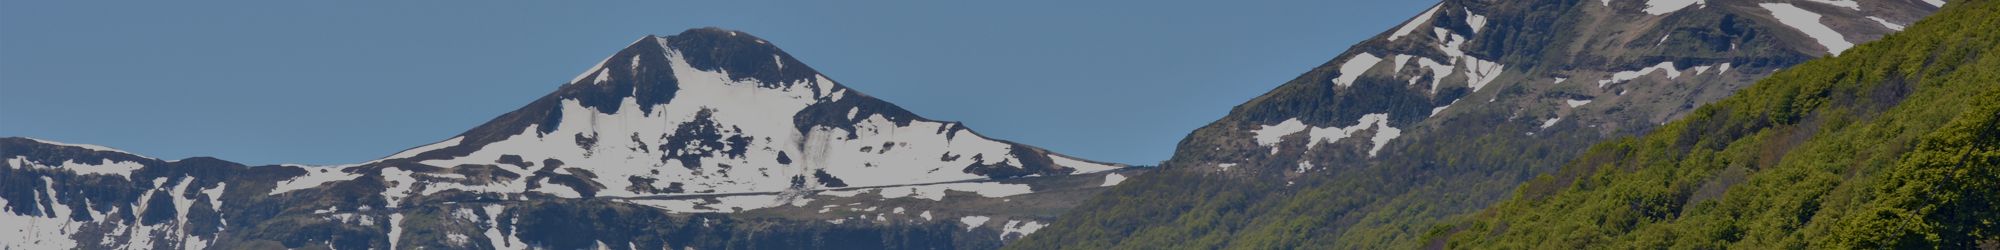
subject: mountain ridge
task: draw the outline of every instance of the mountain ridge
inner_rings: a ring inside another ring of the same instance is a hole
[[[1312,245],[1339,248],[1414,248],[1435,224],[1502,199],[1506,191],[1584,151],[1579,145],[1645,132],[1783,68],[1839,49],[1826,47],[1767,7],[1747,2],[1699,1],[1671,9],[1662,1],[1492,1],[1446,0],[1266,93],[1233,108],[1230,114],[1187,135],[1161,170],[1128,182],[1083,205],[1047,229],[1009,247],[1022,249],[1091,248],[1293,248]],[[1867,41],[1896,30],[1890,26],[1928,14],[1936,7],[1912,1],[1861,1],[1859,9],[1817,2],[1785,3],[1821,16],[1812,22],[1838,28],[1842,41]],[[1663,4],[1650,12],[1643,3]]]

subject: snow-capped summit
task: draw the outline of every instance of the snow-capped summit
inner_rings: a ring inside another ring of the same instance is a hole
[[[705,27],[670,36],[645,36],[538,100],[455,137],[437,143],[411,149],[360,168],[390,168],[421,173],[451,169],[493,167],[523,173],[521,182],[500,181],[464,188],[500,192],[538,192],[569,197],[613,196],[620,197],[681,193],[737,193],[862,186],[884,186],[1102,171],[1122,167],[1068,157],[1030,146],[987,138],[957,123],[925,119],[899,107],[842,86],[764,40],[745,33]],[[426,194],[468,183],[421,188]]]
[[[751,248],[833,248],[838,249],[927,248],[965,244],[990,247],[1034,232],[1062,211],[1144,169],[1078,159],[1031,146],[985,137],[956,122],[930,120],[839,84],[762,39],[742,32],[705,27],[670,36],[644,36],[529,104],[453,137],[364,163],[332,166],[273,165],[252,167],[210,158],[163,161],[101,147],[16,138],[0,139],[0,197],[0,222],[30,227],[0,234],[0,248],[331,248],[335,249],[392,248],[507,249],[518,248],[742,248],[746,242],[709,239],[753,239]],[[796,239],[878,239],[804,243]]]

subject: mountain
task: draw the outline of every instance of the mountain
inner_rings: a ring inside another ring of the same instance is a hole
[[[1083,204],[1046,229],[1008,247],[1023,249],[1176,248],[1416,248],[1453,226],[1451,220],[1496,203],[1517,186],[1537,176],[1554,172],[1597,142],[1649,132],[1785,68],[1816,58],[1844,53],[1854,44],[1881,38],[1936,10],[1942,1],[1868,0],[1832,0],[1776,2],[1651,0],[1515,1],[1446,0],[1266,93],[1234,108],[1228,115],[1187,135],[1161,170],[1133,180]]]
[[[1464,221],[1438,237],[1452,248],[1553,249],[1580,246],[1647,249],[1780,249],[2000,249],[2000,71],[2000,34],[1985,31],[2000,30],[2000,2],[1985,0],[1953,1],[1937,14],[1878,41],[1861,44],[1839,56],[1810,61],[1771,76],[1725,100],[1702,107],[1686,117],[1641,136],[1601,143],[1555,173],[1528,182],[1511,198]]]
[[[0,235],[6,248],[211,248],[232,249],[305,248],[352,249],[375,248],[519,249],[524,248],[675,248],[994,248],[1006,241],[1032,233],[1075,204],[1145,169],[1079,159],[1031,146],[985,137],[958,123],[932,120],[836,83],[762,39],[736,31],[704,27],[665,37],[644,36],[545,96],[454,137],[370,162],[337,166],[249,166],[207,157],[165,161],[97,146],[73,145],[18,137],[0,139],[0,180],[0,221],[20,226]]]

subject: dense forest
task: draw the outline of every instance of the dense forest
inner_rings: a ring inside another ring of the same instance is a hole
[[[1959,249],[2000,247],[2000,31],[2000,4],[1989,0],[1953,1],[1937,14],[1881,40],[1861,45],[1839,56],[1815,60],[1781,72],[1721,102],[1701,107],[1697,112],[1643,136],[1599,144],[1555,174],[1542,176],[1518,188],[1513,198],[1455,224],[1437,225],[1430,239],[1433,247],[1527,249],[1609,248],[1620,249],[1703,249],[1726,248],[1779,249],[1927,248]]]

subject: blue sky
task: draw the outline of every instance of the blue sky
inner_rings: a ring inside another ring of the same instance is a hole
[[[1430,1],[800,1],[601,1],[0,1],[0,134],[108,146],[162,159],[209,156],[250,164],[332,164],[362,162],[449,137],[537,98],[644,34],[675,34],[685,29],[711,26],[746,31],[768,40],[841,83],[935,119],[962,121],[980,133],[1096,160],[1148,164],[1166,159],[1185,134],[1226,114],[1229,109],[1324,62],[1355,43],[1391,28],[1434,3]]]

